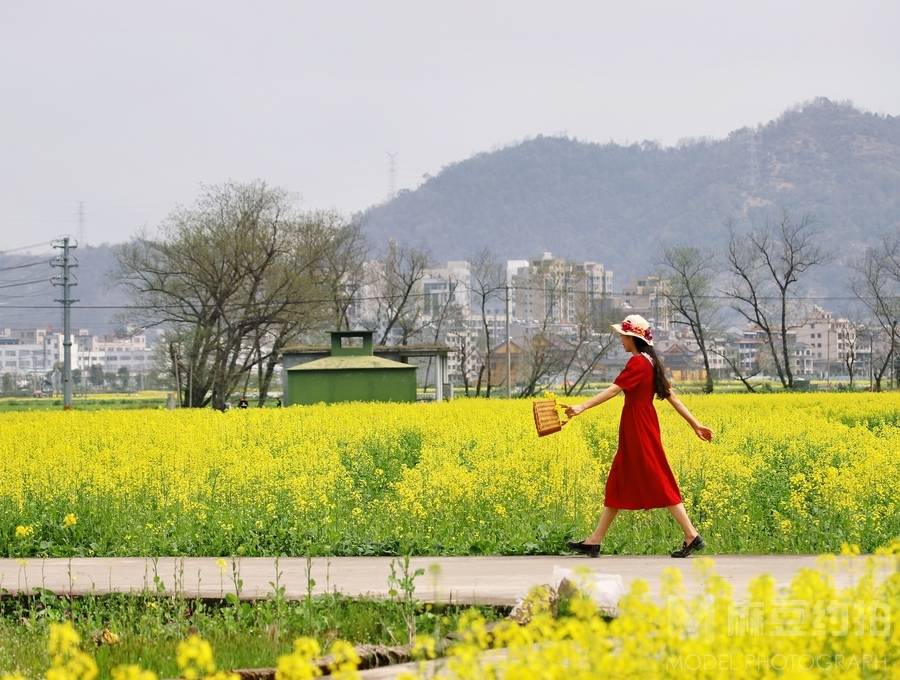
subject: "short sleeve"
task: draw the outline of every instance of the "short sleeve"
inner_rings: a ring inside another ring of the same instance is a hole
[[[613,382],[624,390],[629,391],[638,385],[642,378],[642,373],[640,369],[640,361],[636,355],[632,355],[619,375],[615,378]]]

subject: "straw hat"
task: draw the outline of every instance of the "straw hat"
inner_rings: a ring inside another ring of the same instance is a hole
[[[648,345],[653,346],[651,327],[649,323],[642,315],[633,314],[627,316],[621,323],[611,324],[611,327],[615,329],[618,333],[638,337],[645,341]]]

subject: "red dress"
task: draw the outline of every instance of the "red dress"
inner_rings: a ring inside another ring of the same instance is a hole
[[[661,441],[659,424],[656,410],[653,404],[654,390],[654,369],[651,359],[645,354],[632,355],[614,382],[625,391],[625,400],[620,419],[618,448],[612,463],[606,484],[604,504],[609,507],[623,509],[647,509],[671,506],[682,502],[681,494],[666,457]]]

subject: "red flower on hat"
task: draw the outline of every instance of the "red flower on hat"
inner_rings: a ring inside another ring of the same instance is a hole
[[[624,320],[621,324],[622,330],[628,332],[633,332],[638,334],[647,340],[652,340],[652,334],[650,328],[642,329],[632,324],[632,322],[628,320]]]

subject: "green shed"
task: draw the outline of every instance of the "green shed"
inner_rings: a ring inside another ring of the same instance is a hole
[[[371,331],[344,331],[331,333],[330,356],[295,365],[287,369],[287,385],[285,405],[323,402],[360,401],[385,401],[414,402],[416,398],[416,366],[374,356]]]

